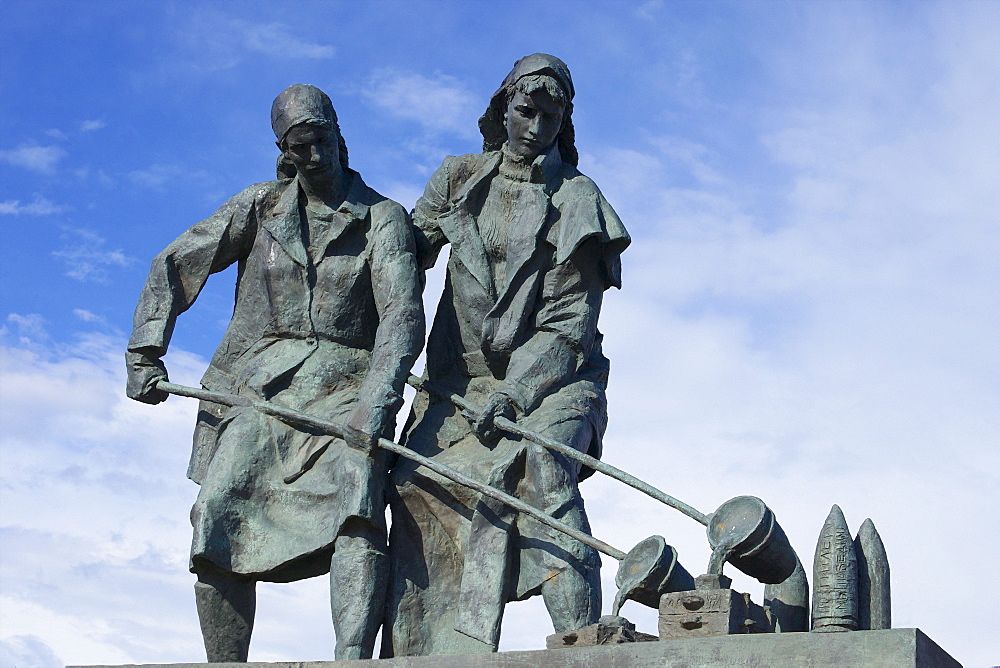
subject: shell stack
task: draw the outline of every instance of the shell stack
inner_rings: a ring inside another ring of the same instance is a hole
[[[889,567],[884,545],[871,519],[865,520],[853,541],[840,507],[834,504],[821,530],[816,550],[813,569],[812,630],[818,632],[891,629]]]

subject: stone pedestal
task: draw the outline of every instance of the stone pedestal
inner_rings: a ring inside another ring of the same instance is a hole
[[[579,648],[510,652],[482,655],[415,657],[362,661],[296,662],[236,664],[148,664],[143,668],[222,668],[393,668],[497,668],[513,666],[520,668],[540,668],[552,666],[576,668],[642,668],[688,666],[771,666],[792,668],[826,666],[916,668],[953,668],[961,665],[918,629],[893,629],[889,630],[818,634],[804,633],[734,635],[676,639]]]

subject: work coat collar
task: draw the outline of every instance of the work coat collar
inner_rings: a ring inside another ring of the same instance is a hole
[[[527,181],[536,186],[531,194],[522,198],[517,216],[508,231],[506,280],[504,286],[495,286],[484,246],[477,225],[469,208],[472,202],[482,201],[485,196],[481,189],[488,188],[492,179],[500,176],[503,150],[488,154],[482,165],[457,189],[452,198],[454,215],[443,216],[439,223],[453,247],[453,251],[489,295],[499,303],[511,288],[521,269],[534,253],[548,217],[551,196],[561,186],[563,165],[557,146],[553,145],[547,152],[538,156],[530,166]]]
[[[288,181],[287,186],[268,216],[263,222],[263,226],[296,263],[304,267],[308,265],[309,257],[303,241],[302,226],[306,223],[301,218],[301,205],[305,203],[305,195],[299,182],[300,176]],[[314,248],[325,249],[338,238],[353,222],[368,218],[369,206],[364,204],[367,187],[357,172],[347,169],[345,174],[349,181],[346,197],[336,210],[337,214],[322,233],[323,238],[317,243],[313,243]]]

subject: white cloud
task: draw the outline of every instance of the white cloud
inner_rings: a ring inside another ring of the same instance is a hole
[[[98,119],[92,120],[85,120],[80,123],[80,130],[83,132],[90,132],[102,129],[107,125],[105,121]]]
[[[64,141],[68,139],[67,135],[62,131],[56,128],[52,128],[44,131],[45,135],[55,139]]]
[[[51,215],[65,211],[66,207],[56,204],[50,200],[39,195],[35,195],[34,199],[31,203],[22,205],[20,200],[7,200],[0,203],[0,215]]]
[[[29,347],[35,344],[48,342],[49,334],[46,328],[46,321],[40,314],[34,313],[22,315],[15,313],[9,313],[6,319],[6,324],[0,328],[0,336],[6,336],[11,334],[8,324],[16,329],[19,345],[23,347]]]
[[[398,118],[417,122],[428,134],[453,133],[464,137],[478,135],[477,124],[479,116],[484,110],[479,108],[480,102],[460,79],[436,72],[431,78],[418,73],[391,68],[374,71],[367,84],[361,90],[361,94],[373,105]]]
[[[230,24],[236,32],[242,36],[248,49],[280,58],[328,59],[333,57],[336,49],[331,45],[326,45],[301,39],[293,33],[290,27],[285,24],[278,23],[256,24],[240,19],[234,19]]]
[[[73,310],[73,313],[76,317],[85,322],[100,323],[105,324],[107,323],[106,319],[87,310],[78,308]]]
[[[15,667],[20,666],[30,666],[34,668],[61,668],[66,664],[57,657],[49,646],[36,636],[30,635],[14,635],[0,641],[0,665]]]
[[[77,280],[103,283],[109,281],[109,269],[117,267],[127,267],[136,260],[128,256],[120,249],[110,250],[105,248],[106,240],[90,230],[66,227],[62,236],[64,243],[61,249],[51,253],[66,264],[66,275]]]
[[[66,153],[63,149],[57,146],[45,146],[23,145],[15,149],[0,150],[0,159],[16,167],[45,174],[53,173],[57,164]]]
[[[301,36],[301,30],[282,23],[258,23],[240,18],[234,18],[216,10],[204,9],[193,13],[191,19],[184,28],[180,38],[196,53],[196,58],[186,63],[191,67],[201,70],[215,71],[235,67],[251,54],[262,54],[279,60],[302,59],[314,60],[332,58],[336,52],[335,46],[312,41]]]
[[[115,179],[108,175],[105,170],[101,169],[94,170],[88,166],[84,166],[73,171],[74,175],[81,181],[87,181],[92,178],[105,187],[109,187],[115,184]],[[143,181],[141,176],[136,179],[132,179],[138,182]]]

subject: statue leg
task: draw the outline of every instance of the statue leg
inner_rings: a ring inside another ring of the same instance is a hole
[[[335,551],[331,560],[331,605],[336,641],[335,660],[354,659],[368,659],[372,657],[375,640],[383,615],[389,568],[389,564],[384,534],[368,522],[361,520],[347,522],[335,543]]]
[[[576,557],[564,561],[555,557],[548,568],[558,569],[558,574],[545,580],[541,587],[541,593],[556,632],[572,631],[596,623],[601,616],[602,596],[599,568],[600,560],[593,548],[584,548]],[[578,489],[579,464],[568,459],[535,446],[529,450],[528,475],[535,490],[537,505],[565,522],[588,533],[590,529]],[[555,424],[544,430],[547,436],[585,452],[592,438],[592,427],[587,420],[572,420]]]
[[[198,581],[195,585],[195,598],[208,662],[247,662],[255,612],[255,582],[217,569],[202,569],[197,573]]]
[[[542,595],[556,633],[579,629],[597,622],[601,615],[602,595],[598,571],[592,571],[586,575],[571,567],[565,569],[542,586]]]

